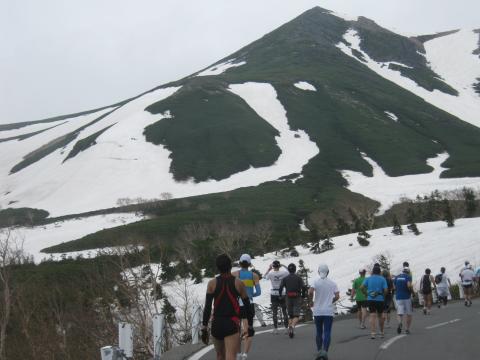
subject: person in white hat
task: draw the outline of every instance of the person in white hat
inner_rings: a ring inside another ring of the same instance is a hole
[[[314,317],[316,328],[316,342],[318,353],[323,352],[327,353],[329,349],[331,338],[331,333],[333,322],[333,316],[335,312],[335,303],[339,298],[339,292],[337,284],[331,280],[327,278],[329,274],[329,267],[325,264],[321,264],[318,268],[319,277],[314,281],[313,285],[309,290],[309,296],[310,304]]]

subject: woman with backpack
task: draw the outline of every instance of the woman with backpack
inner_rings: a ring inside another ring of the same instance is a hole
[[[424,275],[422,277],[420,286],[420,290],[423,296],[424,300],[424,304],[423,311],[424,315],[430,314],[433,301],[432,293],[435,288],[436,291],[436,286],[434,278],[431,274],[431,269],[427,268]]]

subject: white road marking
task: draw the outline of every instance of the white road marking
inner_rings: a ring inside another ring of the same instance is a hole
[[[189,357],[188,360],[200,360],[201,358],[212,350],[213,350],[214,346],[213,345],[209,345],[207,346],[201,350]],[[256,330],[255,335],[265,334],[264,333],[272,332],[272,329],[268,329],[268,330],[257,331]],[[306,324],[300,324],[295,327],[298,328],[308,325]]]
[[[441,323],[426,327],[427,330],[433,329],[439,327],[450,324],[460,321],[462,319],[455,319],[453,320]]]
[[[402,334],[404,335],[398,335],[388,340],[381,344],[380,348],[381,350],[385,350],[395,342],[400,339],[407,336],[407,335]]]

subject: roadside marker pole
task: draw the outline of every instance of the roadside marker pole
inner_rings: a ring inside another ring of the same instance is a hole
[[[162,314],[155,314],[153,317],[153,330],[154,352],[154,360],[160,360],[162,351],[162,342],[164,323],[164,315]]]

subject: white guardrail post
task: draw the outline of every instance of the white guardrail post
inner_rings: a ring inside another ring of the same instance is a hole
[[[201,316],[202,310],[201,306],[196,306],[192,315],[192,344],[198,344],[199,342],[199,335],[201,323]]]
[[[122,352],[123,356],[127,359],[133,359],[133,331],[132,324],[123,322],[119,323],[119,347]]]
[[[153,317],[153,330],[154,352],[154,360],[160,360],[162,351],[162,344],[164,325],[164,315],[162,314],[155,314]]]

